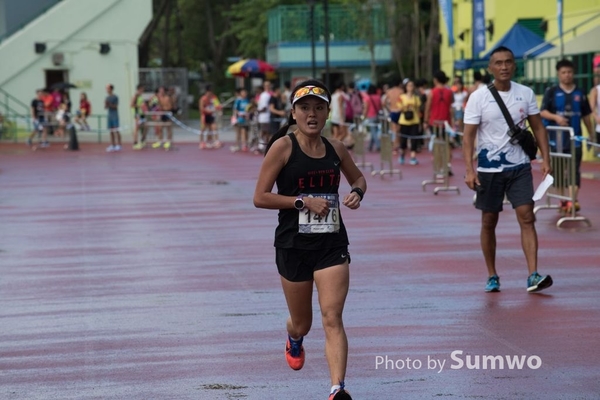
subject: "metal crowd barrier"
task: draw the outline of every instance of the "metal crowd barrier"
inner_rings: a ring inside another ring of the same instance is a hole
[[[450,170],[449,163],[450,141],[450,134],[445,129],[445,121],[434,121],[432,128],[432,137],[433,145],[432,149],[433,157],[433,179],[423,181],[422,184],[423,191],[425,191],[427,185],[433,184],[442,185],[436,187],[434,191],[435,196],[441,191],[455,191],[460,195],[460,190],[458,186],[449,186]]]
[[[381,124],[380,151],[380,170],[371,171],[372,176],[379,174],[382,180],[385,175],[391,175],[398,174],[400,179],[402,178],[402,170],[393,167],[393,158],[392,156],[393,152],[392,145],[393,141],[392,137],[392,133],[390,129],[390,121],[386,119],[382,119]],[[387,163],[388,168],[384,168]]]
[[[365,130],[360,117],[355,117],[353,123],[348,126],[349,132],[353,139],[354,143],[352,150],[354,160],[357,167],[362,168],[369,168],[372,172],[374,168],[372,163],[366,161],[366,149],[365,145],[366,135]]]
[[[557,204],[551,204],[551,199],[555,199],[565,201],[570,201],[572,205],[570,210],[564,212],[561,218],[557,221],[556,225],[559,229],[564,222],[576,221],[580,221],[585,223],[591,227],[591,221],[587,218],[576,214],[575,206],[576,155],[576,141],[573,128],[569,127],[548,126],[546,130],[556,132],[556,152],[550,152],[550,164],[553,172],[554,182],[548,190],[546,194],[546,204],[539,205],[534,208],[534,214],[543,209],[556,209],[560,211],[561,207]],[[570,153],[563,153],[563,135],[568,134],[570,138]]]

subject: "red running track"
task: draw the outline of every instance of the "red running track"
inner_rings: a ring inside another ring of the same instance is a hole
[[[102,145],[83,144],[80,153],[65,153],[56,146],[33,153],[21,145],[1,145],[0,156],[0,399],[326,399],[330,383],[323,351],[324,338],[317,310],[312,332],[306,337],[307,366],[300,372],[289,370],[283,357],[286,309],[275,266],[272,242],[277,212],[253,208],[252,195],[261,157],[248,154],[232,154],[226,149],[199,152],[195,145],[183,145],[174,152],[149,151],[106,154]],[[461,187],[461,194],[422,192],[421,181],[431,177],[430,155],[420,154],[421,166],[403,166],[404,179],[368,177],[369,188],[362,206],[357,212],[343,211],[351,239],[352,279],[344,317],[350,344],[347,384],[355,399],[598,399],[600,391],[598,284],[600,207],[600,181],[585,179],[581,193],[582,212],[592,220],[592,229],[574,225],[559,231],[554,225],[559,215],[550,210],[538,215],[540,272],[552,274],[556,285],[539,295],[525,293],[526,270],[513,211],[502,212],[498,230],[498,265],[503,292],[489,295],[482,291],[487,277],[479,247],[479,213],[471,206],[472,194],[457,177],[452,182]],[[484,356],[500,356],[493,366],[486,357],[486,368],[470,369],[466,364]],[[453,165],[457,176],[463,176],[463,164],[457,151]],[[506,357],[524,360],[524,367],[509,369]],[[583,170],[598,175],[600,165],[586,163]],[[377,165],[376,154],[368,156]]]

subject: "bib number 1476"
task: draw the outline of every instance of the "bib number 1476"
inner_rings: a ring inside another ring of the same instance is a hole
[[[299,233],[305,233],[309,234],[318,233],[338,233],[340,228],[339,207],[339,198],[337,194],[313,194],[308,197],[317,197],[326,199],[328,201],[329,211],[325,216],[321,216],[313,212],[307,208],[299,211]]]

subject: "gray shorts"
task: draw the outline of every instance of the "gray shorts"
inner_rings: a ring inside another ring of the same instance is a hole
[[[531,164],[523,164],[517,168],[506,171],[491,173],[479,172],[478,175],[480,185],[477,189],[477,194],[475,207],[485,212],[492,212],[494,213],[503,211],[503,201],[505,196],[512,205],[513,209],[523,205],[535,203],[532,198],[534,193]]]

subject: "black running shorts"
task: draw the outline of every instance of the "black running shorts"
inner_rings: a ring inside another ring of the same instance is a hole
[[[313,272],[330,267],[343,264],[351,261],[347,246],[342,246],[334,248],[315,250],[290,249],[276,248],[276,263],[280,275],[286,279],[293,282],[300,282],[313,280]]]

